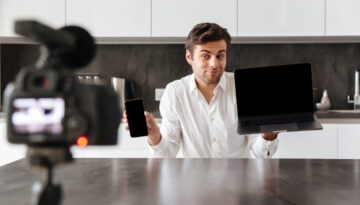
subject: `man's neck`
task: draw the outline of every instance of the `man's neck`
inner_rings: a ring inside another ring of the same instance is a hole
[[[218,83],[211,84],[207,84],[203,82],[202,81],[195,78],[196,85],[199,90],[205,98],[208,104],[209,104],[214,95],[214,93],[213,92],[216,87]]]

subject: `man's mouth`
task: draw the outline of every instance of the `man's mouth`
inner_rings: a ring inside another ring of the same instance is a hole
[[[214,75],[218,74],[218,71],[208,71],[209,74]]]

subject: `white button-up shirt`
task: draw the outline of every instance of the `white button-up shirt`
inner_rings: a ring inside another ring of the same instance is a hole
[[[213,157],[241,157],[245,158],[254,157],[271,157],[276,151],[278,144],[278,139],[272,141],[268,141],[262,138],[261,135],[241,135],[237,134],[237,127],[238,121],[234,77],[233,73],[224,72],[217,86],[214,90],[214,95],[209,104],[198,89],[196,85],[194,74],[189,75],[173,82],[167,85],[160,103],[160,111],[162,118],[162,122],[160,130],[162,137],[160,143],[154,146],[150,146],[151,153],[157,157],[175,157],[181,148],[184,157],[200,157],[204,158]]]

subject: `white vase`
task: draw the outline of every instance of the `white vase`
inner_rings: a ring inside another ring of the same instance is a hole
[[[316,106],[318,110],[324,111],[328,110],[331,106],[331,104],[330,100],[328,96],[327,90],[326,88],[323,92],[323,97],[322,95],[321,101],[320,103],[316,103]]]

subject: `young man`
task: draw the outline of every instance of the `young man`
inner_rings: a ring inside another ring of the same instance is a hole
[[[234,77],[233,73],[225,72],[227,51],[230,45],[231,38],[227,30],[214,23],[202,23],[196,25],[188,35],[185,46],[186,50],[186,59],[193,69],[193,74],[182,78],[167,85],[163,96],[160,103],[160,110],[162,118],[161,130],[157,125],[152,115],[146,112],[145,113],[148,129],[148,140],[151,151],[154,156],[165,157],[175,157],[181,148],[184,156],[185,157],[270,157],[276,152],[278,144],[277,133],[265,133],[258,135],[251,135],[249,136],[237,134],[237,122],[238,124]],[[124,113],[125,120],[127,121],[126,113]]]

